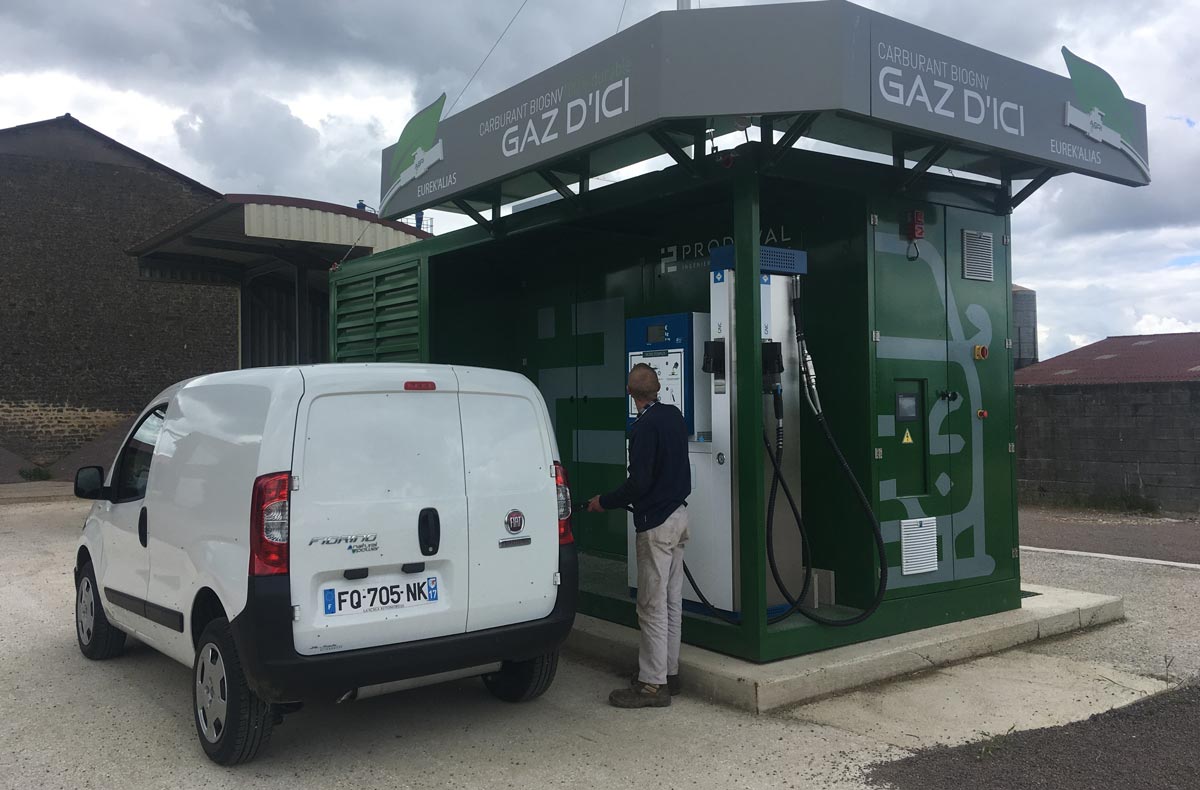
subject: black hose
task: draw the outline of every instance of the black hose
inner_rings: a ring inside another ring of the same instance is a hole
[[[740,625],[740,621],[735,617],[719,609],[708,600],[695,580],[685,561],[683,565],[684,574],[700,602],[708,611],[710,615],[733,625]],[[572,508],[581,512],[586,509],[586,503],[582,505],[576,505]],[[625,505],[624,510],[633,513],[633,508]]]
[[[789,604],[789,610],[767,621],[773,624],[796,612],[821,625],[837,627],[852,626],[863,622],[877,611],[887,591],[888,565],[881,527],[870,502],[844,456],[826,421],[811,378],[804,338],[804,329],[800,301],[798,294],[792,301],[803,384],[808,395],[807,400],[839,465],[850,483],[858,501],[871,526],[879,561],[879,580],[875,596],[868,606],[854,617],[843,619],[831,619],[803,609],[800,604],[811,586],[812,569],[808,538],[799,510],[791,496],[781,470],[782,438],[777,439],[777,452],[772,455],[770,445],[764,432],[764,443],[774,468],[770,506],[767,515],[767,550],[769,563],[774,580]],[[774,556],[773,529],[775,493],[777,485],[783,485],[801,536],[805,573],[801,596],[793,598],[783,582]],[[776,413],[780,413],[779,396],[776,392]]]

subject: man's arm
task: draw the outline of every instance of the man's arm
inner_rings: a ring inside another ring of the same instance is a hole
[[[599,497],[599,505],[607,510],[624,508],[632,504],[650,489],[653,478],[653,468],[657,443],[657,435],[651,431],[639,431],[638,435],[631,439],[629,471],[627,479],[616,489]]]

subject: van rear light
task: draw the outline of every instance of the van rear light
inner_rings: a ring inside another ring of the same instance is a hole
[[[431,391],[436,390],[436,384],[432,381],[407,381],[404,385],[404,390],[409,391]]]
[[[255,482],[252,496],[250,534],[250,575],[263,576],[287,574],[289,569],[290,497],[290,472],[279,472],[258,477]]]
[[[554,464],[554,473],[557,491],[559,544],[564,545],[573,543],[573,535],[571,525],[572,508],[571,503],[571,496],[564,467],[557,460]]]

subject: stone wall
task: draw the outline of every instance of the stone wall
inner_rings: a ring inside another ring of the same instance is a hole
[[[1142,507],[1192,513],[1200,511],[1200,381],[1123,384],[1017,386],[1016,393],[1018,476],[1019,492],[1023,501],[1094,505],[1104,507]]]
[[[75,451],[84,444],[128,419],[129,414],[110,410],[47,404],[35,401],[13,402],[0,400],[0,432],[5,448],[39,465],[46,465]]]
[[[45,151],[39,151],[38,142],[11,130],[0,136],[0,283],[0,444],[38,464],[56,460],[140,409],[161,389],[183,378],[238,366],[238,289],[175,284],[140,280],[136,260],[124,254],[127,248],[150,237],[218,199],[214,192],[139,158],[84,127],[73,132],[69,121],[46,136]],[[75,141],[64,159],[63,136]]]

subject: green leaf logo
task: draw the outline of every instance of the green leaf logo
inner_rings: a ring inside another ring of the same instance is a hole
[[[430,151],[435,143],[442,110],[447,95],[443,92],[436,101],[413,116],[405,126],[393,150],[388,172],[393,181],[397,180],[404,171],[414,163],[414,156],[418,150]]]
[[[1115,79],[1100,67],[1077,56],[1064,46],[1061,51],[1064,57],[1080,109],[1087,112],[1097,109],[1103,113],[1105,125],[1119,133],[1126,140],[1130,139],[1134,130],[1134,120],[1129,110],[1125,96]]]

